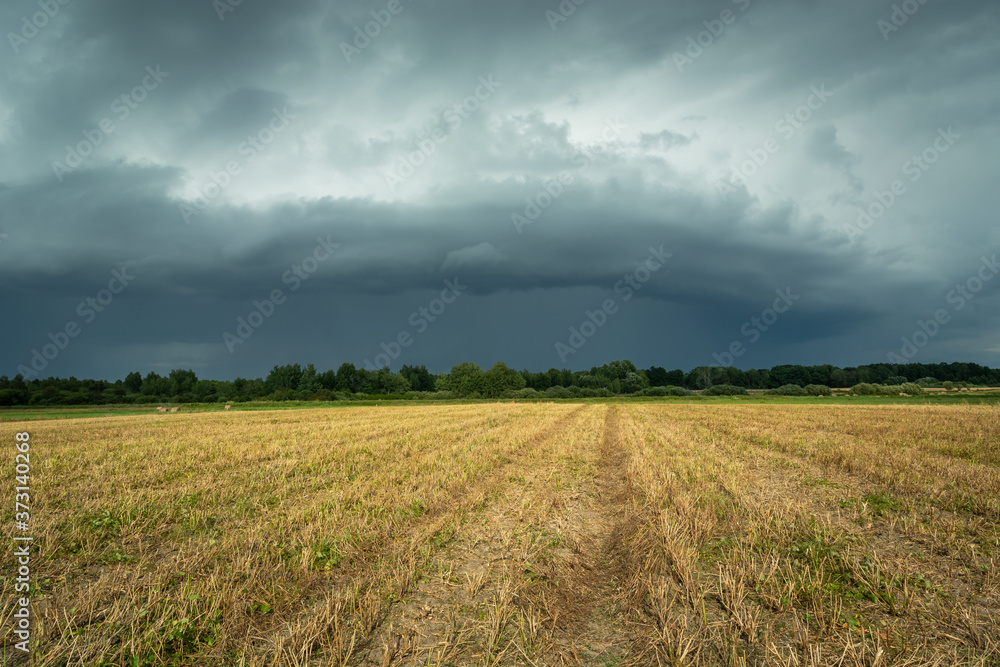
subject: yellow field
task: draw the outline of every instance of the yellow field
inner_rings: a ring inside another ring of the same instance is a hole
[[[701,405],[536,403],[342,408],[318,410],[155,415],[3,424],[4,525],[13,527],[14,432],[31,433],[33,665],[978,665],[1000,665],[1000,409],[994,406]],[[15,546],[8,537],[3,543],[0,636],[7,665],[13,655]]]

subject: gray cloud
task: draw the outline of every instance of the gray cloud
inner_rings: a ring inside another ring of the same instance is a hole
[[[137,277],[50,368],[55,375],[115,377],[130,371],[190,366],[207,376],[260,375],[276,362],[360,363],[404,327],[410,313],[433,297],[443,280],[458,277],[469,291],[400,361],[444,369],[464,359],[544,368],[559,364],[552,347],[660,245],[673,257],[571,363],[576,368],[618,357],[684,368],[706,363],[785,287],[802,298],[740,361],[745,364],[877,362],[925,319],[1000,246],[992,194],[1000,132],[996,34],[1000,11],[994,3],[969,0],[925,5],[886,41],[876,23],[891,16],[892,3],[738,2],[582,4],[552,31],[542,3],[409,3],[348,63],[342,49],[382,6],[302,0],[275,5],[244,2],[220,21],[210,3],[188,1],[148,6],[118,1],[69,4],[35,36],[0,61],[0,235],[0,288],[8,320],[23,324],[0,332],[0,373],[11,373],[126,261]],[[999,363],[997,282],[987,284],[915,360]],[[273,289],[289,290],[289,302],[233,355],[220,336]],[[897,178],[907,188],[859,239],[844,231]],[[312,253],[320,238],[340,245],[293,294],[283,276]],[[962,137],[914,180],[904,167],[949,126]],[[681,72],[673,61],[727,8],[737,17]],[[814,86],[826,86],[834,95],[787,137],[775,124],[805,103]],[[717,186],[770,139],[781,145],[725,199]],[[122,119],[113,105],[157,65],[170,74]],[[87,140],[107,117],[116,125],[60,183],[52,167]],[[16,34],[38,5],[21,0],[0,7],[0,24]],[[233,161],[240,167],[186,225],[180,206],[193,204]],[[291,121],[272,137],[265,131],[275,109],[289,109]],[[403,160],[414,172],[394,188],[386,180]],[[249,152],[240,148],[254,138],[271,139]],[[481,76],[501,84],[483,96]],[[519,233],[511,216],[534,217]]]

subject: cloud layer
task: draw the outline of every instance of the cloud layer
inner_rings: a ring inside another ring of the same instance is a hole
[[[684,369],[709,363],[736,340],[748,349],[734,364],[746,368],[788,363],[856,364],[883,361],[940,308],[952,316],[912,361],[965,360],[1000,366],[998,280],[983,280],[1000,244],[993,199],[1000,120],[1000,7],[986,0],[918,3],[777,1],[589,2],[292,2],[51,3],[16,0],[0,7],[7,51],[0,63],[0,282],[8,325],[0,333],[0,374],[13,375],[72,321],[81,331],[46,362],[42,375],[119,378],[128,372],[190,367],[207,377],[259,376],[277,363],[360,364],[412,326],[409,315],[433,301],[447,279],[468,286],[393,364],[424,364],[439,372],[462,360],[537,368],[583,368],[615,358]],[[563,360],[554,347],[609,297],[622,306],[584,346]],[[287,300],[232,352],[222,338],[277,289]],[[800,297],[752,344],[740,328],[768,308],[781,288]],[[614,287],[661,247],[671,258],[626,300]],[[136,277],[103,305],[100,293],[123,267]],[[78,309],[90,297],[101,307],[90,321]],[[313,252],[324,243],[338,246],[321,262]]]

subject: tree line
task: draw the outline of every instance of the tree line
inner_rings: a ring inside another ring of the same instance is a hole
[[[733,367],[703,366],[687,371],[654,366],[641,370],[628,360],[618,360],[582,372],[554,368],[540,372],[513,370],[500,361],[487,371],[470,362],[459,363],[447,373],[431,374],[425,366],[403,366],[398,373],[385,368],[373,372],[344,362],[337,370],[318,371],[313,364],[275,366],[265,378],[224,381],[199,379],[194,371],[177,369],[164,376],[151,371],[144,376],[135,371],[118,381],[51,378],[26,381],[22,376],[0,376],[0,406],[47,405],[130,404],[203,402],[313,400],[354,400],[371,396],[420,399],[474,398],[589,397],[648,394],[656,387],[702,390],[719,385],[756,389],[776,389],[792,385],[805,386],[852,387],[858,384],[897,385],[908,381],[931,387],[959,382],[970,385],[1000,386],[1000,370],[971,363],[907,364],[877,364],[854,367],[781,365],[766,369],[741,370]]]

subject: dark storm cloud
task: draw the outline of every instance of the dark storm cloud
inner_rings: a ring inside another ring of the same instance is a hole
[[[929,2],[884,36],[894,5],[881,2],[585,2],[563,17],[558,2],[406,2],[385,22],[387,3],[244,2],[220,16],[209,2],[70,4],[0,64],[0,279],[9,318],[27,324],[2,334],[3,372],[10,374],[123,265],[137,277],[50,369],[58,375],[118,376],[133,368],[197,367],[203,376],[257,375],[280,361],[360,362],[407,325],[407,317],[457,277],[468,291],[401,363],[429,363],[437,371],[464,359],[545,367],[558,364],[553,345],[658,248],[672,255],[605,330],[569,363],[577,367],[617,357],[684,368],[708,362],[785,288],[800,298],[747,355],[746,364],[878,362],[927,317],[1000,246],[992,196],[998,133],[997,5],[983,1]],[[1000,362],[997,290],[988,282],[916,360]],[[288,303],[235,354],[228,352],[221,336],[259,300],[279,288],[290,292]],[[961,138],[911,181],[903,166],[951,126]],[[844,231],[897,178],[907,187],[861,236]],[[293,293],[285,277],[324,241],[340,245]],[[16,35],[39,6],[19,0],[0,8],[0,24]],[[58,175],[52,164],[86,151],[80,165]],[[141,90],[150,67],[167,74]],[[810,96],[818,89],[831,93],[820,105]],[[733,182],[732,192],[720,197],[719,182]],[[198,205],[188,225],[181,208]],[[357,29],[378,34],[356,42]],[[114,131],[94,134],[108,118]]]

